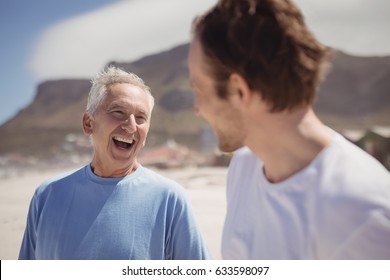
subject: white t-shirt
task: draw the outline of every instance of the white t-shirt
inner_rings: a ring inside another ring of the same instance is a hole
[[[336,132],[332,143],[327,147],[302,171],[279,183],[270,183],[263,174],[263,162],[246,147],[237,151],[230,164],[227,183],[227,212],[222,241],[222,254],[224,259],[390,259],[390,173],[376,160]]]

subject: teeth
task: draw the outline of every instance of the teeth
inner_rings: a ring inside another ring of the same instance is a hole
[[[123,142],[131,144],[133,143],[134,139],[128,139],[116,136],[113,138],[117,141]]]

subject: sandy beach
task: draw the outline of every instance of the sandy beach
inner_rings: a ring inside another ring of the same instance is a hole
[[[200,168],[192,167],[177,169],[156,170],[157,172],[178,182],[184,187],[192,204],[197,220],[212,255],[214,259],[221,259],[220,246],[223,223],[226,210],[225,191],[225,186],[227,169],[223,167],[204,167]],[[10,260],[17,259],[20,245],[24,230],[29,203],[32,196],[38,185],[47,179],[61,173],[66,172],[71,169],[60,169],[62,170],[39,171],[29,171],[16,173],[6,178],[0,178],[0,223],[1,227],[0,236],[0,259],[5,260]]]

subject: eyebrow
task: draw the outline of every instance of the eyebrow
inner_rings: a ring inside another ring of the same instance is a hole
[[[128,106],[124,105],[126,104],[115,102],[111,103],[107,108],[109,110],[111,110],[117,108],[125,108]]]
[[[118,103],[120,102],[114,102],[106,109],[109,111],[115,109],[121,109],[125,111],[128,111],[128,104]],[[144,116],[148,116],[149,114],[144,110],[139,108],[135,108],[136,110],[135,114],[140,114]]]

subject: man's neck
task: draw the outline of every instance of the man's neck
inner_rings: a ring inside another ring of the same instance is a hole
[[[269,181],[275,183],[280,182],[295,174],[300,171],[312,162],[317,155],[327,146],[331,143],[331,131],[324,125],[320,122],[311,109],[303,109],[292,112],[286,112],[270,114],[266,120],[261,120],[258,127],[253,127],[251,135],[248,138],[247,145],[264,163],[264,173]]]
[[[119,168],[113,168],[112,166],[108,165],[100,164],[94,159],[91,163],[91,168],[94,174],[100,177],[109,178],[115,178],[124,177],[134,172],[135,172],[139,165],[137,162],[133,162],[132,164],[124,166],[125,167]]]

